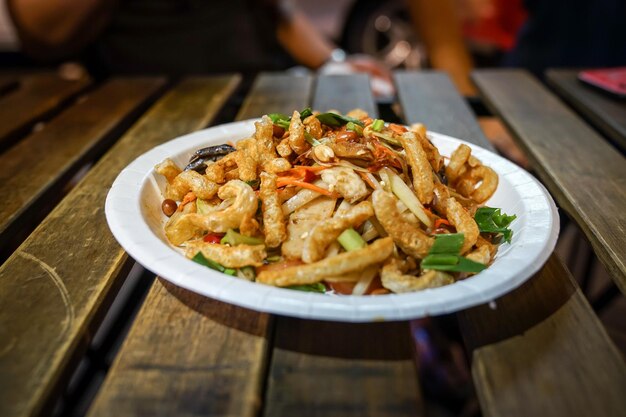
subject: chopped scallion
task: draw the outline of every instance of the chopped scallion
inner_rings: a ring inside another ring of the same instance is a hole
[[[239,233],[232,229],[228,229],[227,233],[226,233],[219,243],[224,244],[228,244],[234,246],[242,244],[253,245],[261,245],[264,243],[262,239],[243,235]]]
[[[373,131],[380,132],[384,126],[385,121],[381,119],[377,119],[372,123],[371,128]]]
[[[367,246],[367,242],[352,228],[350,228],[343,231],[339,236],[337,240],[342,246],[346,251],[350,251],[360,249]]]

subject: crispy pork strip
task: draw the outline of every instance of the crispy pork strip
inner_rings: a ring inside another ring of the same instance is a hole
[[[246,266],[261,266],[267,255],[265,249],[265,245],[244,245],[230,246],[205,242],[202,240],[188,241],[185,246],[185,253],[188,258],[193,258],[199,251],[206,258],[214,261],[228,268],[240,268]]]
[[[307,236],[304,243],[302,255],[302,260],[307,263],[312,263],[324,258],[327,249],[339,236],[344,230],[358,225],[374,215],[373,207],[369,201],[364,201],[350,208],[346,213],[329,219],[324,220],[316,225]]]
[[[219,186],[215,182],[211,181],[205,176],[193,170],[187,170],[189,171],[184,171],[177,175],[166,190],[167,197],[176,200],[181,200],[190,190],[199,198],[206,199],[210,199],[218,192]]]
[[[440,271],[430,270],[417,277],[412,275],[405,274],[403,262],[397,259],[390,259],[383,267],[381,273],[381,281],[383,286],[395,293],[415,292],[429,288],[434,288],[454,283],[452,276]]]
[[[319,282],[328,276],[335,276],[366,268],[368,266],[382,262],[392,254],[394,246],[392,238],[384,238],[376,241],[366,247],[361,249],[343,253],[311,264],[289,267],[282,270],[270,271],[264,271],[259,274],[257,278],[257,282],[283,287],[286,286],[311,284]]]
[[[298,111],[294,111],[290,122],[289,131],[289,143],[294,152],[299,155],[307,151],[311,146],[306,140],[304,133],[305,133],[305,129],[300,117],[300,113]]]
[[[399,139],[406,153],[408,163],[412,171],[413,185],[418,198],[422,204],[427,204],[431,202],[433,197],[434,182],[433,177],[432,168],[426,154],[414,132],[409,131],[399,136]]]
[[[265,236],[265,242],[268,247],[273,248],[278,247],[287,237],[285,221],[285,217],[280,203],[276,186],[277,177],[275,174],[262,172],[260,175],[261,181],[259,196],[262,202],[263,227]]]
[[[424,258],[428,253],[435,239],[428,236],[420,229],[415,225],[407,222],[402,216],[397,207],[395,197],[389,193],[383,190],[375,190],[372,195],[372,200],[376,217],[385,230],[397,245],[407,254],[419,259]]]

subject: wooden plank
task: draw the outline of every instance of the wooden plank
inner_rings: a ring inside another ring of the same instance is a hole
[[[87,95],[84,100],[69,109],[50,122],[45,128],[30,135],[8,150],[0,156],[0,195],[6,196],[0,210],[0,249],[7,250],[14,247],[30,233],[49,210],[53,208],[63,195],[61,189],[66,181],[84,164],[106,149],[111,143],[127,126],[142,108],[142,106],[164,83],[164,79],[146,78],[123,78],[110,81],[94,92]]]
[[[578,286],[569,278],[570,274],[554,254],[542,270],[520,287],[495,301],[496,310],[488,304],[462,311],[457,315],[467,348],[473,355],[472,372],[481,403],[483,414],[487,416],[530,415],[558,415],[562,414],[533,413],[537,399],[544,403],[558,397],[556,401],[562,404],[577,395],[576,404],[595,404],[599,401],[612,401],[614,397],[613,387],[622,387],[620,373],[609,373],[613,386],[598,385],[595,392],[582,391],[578,394],[575,389],[580,387],[578,380],[599,381],[594,369],[599,363],[598,359],[587,355],[589,346],[595,346],[608,355],[608,363],[616,360],[614,346],[604,333],[595,315],[581,295]],[[509,381],[502,377],[495,384],[493,379],[511,366],[506,361],[514,362],[516,382],[521,389],[510,389]],[[436,105],[444,108],[458,106],[463,103],[449,94],[443,94],[441,98],[431,97],[433,101],[442,100]],[[590,345],[571,343],[584,334],[571,326],[573,322],[592,333]],[[453,122],[467,124],[461,128],[471,132],[478,125],[474,119],[460,118]],[[442,114],[435,112],[421,120],[428,126],[437,125]],[[554,385],[551,378],[563,371],[563,364],[575,364],[564,373],[559,385]],[[426,76],[410,87],[420,92],[423,84],[430,84],[430,76]],[[404,115],[414,113],[410,108],[420,100],[404,100]],[[531,329],[544,336],[552,332],[555,336],[526,338],[524,333]],[[531,356],[526,352],[542,352],[550,348],[550,356],[545,358],[541,355]],[[496,347],[501,345],[506,347],[506,356],[500,355]],[[550,383],[550,390],[547,394],[543,382]],[[515,410],[508,408],[510,403],[515,403]],[[590,406],[581,410],[594,409]],[[590,413],[585,415],[602,415]]]
[[[256,416],[261,402],[261,391],[269,316],[216,301],[190,292],[159,278],[153,285],[113,366],[90,411],[88,416],[196,416],[200,415],[231,416]]]
[[[87,87],[91,82],[90,78],[85,77],[75,81],[65,80],[52,73],[45,73],[25,76],[21,78],[19,88],[6,96],[0,99],[0,145],[5,147],[17,136],[25,133],[32,127],[34,123],[52,113],[69,100]]]
[[[269,380],[266,397],[265,417],[290,415],[311,416],[325,415],[340,416],[378,416],[383,415],[412,416],[421,415],[421,399],[415,366],[411,355],[409,326],[407,322],[368,324],[348,324],[295,319],[277,316],[275,320],[275,342],[269,374]],[[313,108],[323,110],[334,108],[343,112],[359,106],[375,117],[378,113],[366,77],[345,77],[331,76],[318,79]]]
[[[624,391],[626,384],[626,366],[623,359],[573,280],[556,258],[552,257],[540,273],[521,288],[497,301],[497,309],[482,305],[459,314],[469,345],[473,346],[473,377],[484,415],[509,417],[538,415],[571,417],[602,416],[621,416],[626,406]],[[566,287],[571,296],[563,301],[561,287]],[[548,319],[540,320],[553,310]]]
[[[88,342],[99,319],[115,289],[121,282],[119,273],[128,258],[109,232],[104,215],[104,200],[110,186],[120,170],[139,155],[165,141],[205,126],[221,106],[237,84],[239,77],[221,77],[217,78],[194,78],[182,82],[151,108],[93,168],[6,262],[0,269],[0,416],[29,416],[48,411],[56,390],[64,381],[65,372],[71,371],[74,359]]]
[[[422,414],[418,383],[412,352],[410,333],[406,322],[384,323],[337,323],[277,317],[276,322],[274,351],[272,359],[265,412],[264,416],[359,416],[417,416]]]
[[[551,69],[546,72],[546,78],[550,86],[573,107],[603,133],[612,140],[622,151],[626,151],[626,102],[612,97],[580,82],[577,77],[579,70],[563,70]]]
[[[302,107],[308,105],[312,86],[313,78],[309,76],[292,76],[282,73],[262,73],[257,77],[238,114],[237,119],[242,120],[259,117],[265,114],[272,113],[285,113],[291,115],[294,110],[302,110]]]
[[[405,112],[404,119],[408,124],[429,122],[426,125],[429,130],[462,139],[493,151],[493,146],[486,138],[478,125],[470,108],[445,73],[436,71],[398,71],[393,74],[400,102]]]
[[[375,117],[379,114],[371,90],[369,87],[369,78],[363,74],[356,74],[354,75],[323,75],[318,77],[315,89],[315,93],[312,108],[322,112],[332,109],[345,113],[356,108],[360,108],[366,111],[370,116]]]
[[[270,316],[206,298],[175,287],[159,279],[154,284],[90,412],[90,416],[121,416],[141,414],[154,416],[187,415],[213,415],[256,416],[259,412],[268,352]],[[270,112],[286,112],[304,107],[308,103],[312,81],[310,77],[295,78],[283,75],[265,74],[258,77],[237,116],[240,121]],[[173,327],[169,320],[162,320],[164,316],[177,318],[177,325]]]
[[[558,203],[579,225],[591,243],[596,254],[603,263],[622,292],[626,293],[626,213],[626,162],[624,157],[550,93],[534,78],[522,70],[486,70],[475,72],[473,77],[488,104],[496,114],[500,115],[531,160],[533,167]]]

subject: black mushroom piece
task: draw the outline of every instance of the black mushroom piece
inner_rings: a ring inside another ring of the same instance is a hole
[[[211,161],[216,161],[228,154],[236,150],[233,146],[226,144],[221,144],[196,150],[190,158],[189,163],[185,168],[185,170],[194,170],[201,173],[205,172],[207,166],[206,162]]]

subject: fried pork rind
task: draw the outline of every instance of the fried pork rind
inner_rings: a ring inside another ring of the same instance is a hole
[[[329,190],[336,192],[343,197],[350,203],[354,203],[366,197],[369,193],[368,189],[364,181],[351,169],[343,167],[332,167],[321,172],[321,179],[329,186]]]
[[[415,133],[417,138],[426,154],[428,160],[434,172],[439,172],[444,164],[443,158],[440,154],[438,150],[428,139],[426,126],[420,123],[418,123],[411,126],[410,130]]]
[[[223,201],[224,209],[213,211],[207,214],[189,213],[176,218],[175,221],[168,222],[165,227],[165,232],[168,239],[171,243],[177,246],[188,240],[198,236],[198,231],[203,231],[223,233],[230,229],[236,229],[240,227],[243,220],[254,215],[257,209],[258,204],[256,195],[249,185],[239,180],[233,180],[219,188],[218,195]]]
[[[246,266],[261,266],[267,255],[264,245],[245,245],[229,246],[205,242],[201,240],[194,240],[186,243],[185,248],[185,253],[188,258],[192,258],[200,251],[203,256],[229,268],[240,268]]]
[[[174,182],[174,180],[182,171],[176,164],[176,163],[169,158],[167,158],[155,166],[155,172],[165,177],[168,183]]]
[[[307,151],[311,146],[306,140],[305,135],[305,130],[298,111],[294,111],[290,122],[289,131],[289,143],[294,152],[299,155]]]
[[[166,196],[174,200],[181,200],[187,193],[191,191],[199,198],[206,199],[210,199],[217,193],[219,186],[215,183],[211,181],[205,176],[193,170],[187,170],[189,171],[184,171],[177,175],[167,188],[166,192]]]
[[[257,152],[257,161],[264,169],[266,163],[267,163],[276,157],[275,146],[273,138],[273,124],[271,120],[268,116],[263,116],[260,122],[255,122],[255,133],[254,137],[256,142]]]
[[[446,201],[446,215],[449,221],[456,229],[458,233],[463,233],[464,237],[464,241],[460,251],[461,254],[463,254],[471,249],[475,244],[480,233],[478,226],[472,216],[465,210],[461,204],[456,201],[452,196]]]
[[[389,193],[383,190],[375,190],[372,195],[372,201],[376,217],[385,230],[397,245],[407,254],[419,259],[424,258],[428,253],[434,241],[432,237],[427,236],[424,232],[413,224],[406,222],[402,217],[397,207],[396,198]]]
[[[415,133],[410,131],[399,136],[399,139],[405,151],[409,166],[411,167],[413,179],[413,185],[417,196],[422,204],[427,204],[432,201],[434,184],[432,168],[426,154]]]
[[[261,272],[257,277],[257,281],[266,284],[280,286],[302,285],[311,284],[319,282],[328,276],[336,276],[346,274],[354,271],[361,270],[369,266],[383,262],[392,254],[394,246],[392,238],[384,238],[376,241],[364,248],[339,254],[314,263],[290,267],[281,270],[267,271]]]
[[[287,159],[283,158],[274,158],[274,159],[267,161],[264,166],[264,171],[271,173],[279,173],[284,172],[291,169],[291,165]]]
[[[263,222],[263,226],[265,237],[265,242],[268,247],[273,248],[278,247],[287,237],[284,214],[279,200],[276,186],[277,176],[274,174],[264,172],[260,174],[261,182],[259,196],[262,202]]]
[[[478,248],[466,255],[466,258],[479,263],[486,265],[490,263],[491,259],[491,255],[489,247],[485,245]]]
[[[237,148],[241,153],[237,158],[236,163],[237,163],[239,178],[243,181],[254,181],[257,177],[257,152],[256,143],[254,138],[248,138],[237,143]]]
[[[323,135],[323,129],[319,120],[315,117],[307,117],[303,122],[305,129],[313,138],[317,139],[321,139]]]
[[[471,154],[471,148],[465,144],[461,144],[457,149],[452,152],[448,165],[445,169],[446,176],[450,183],[454,183],[466,170],[465,165],[469,158]]]
[[[309,233],[304,242],[302,254],[302,260],[307,263],[315,262],[323,258],[330,244],[334,242],[344,230],[359,225],[374,215],[373,207],[370,202],[364,201],[351,208],[344,214],[319,222]]]
[[[332,216],[336,203],[336,199],[328,197],[322,196],[309,202],[298,209],[289,217],[289,221],[287,227],[287,240],[282,244],[281,251],[283,256],[289,259],[300,259],[303,251],[304,240],[313,227],[319,222]],[[311,190],[301,190],[305,192]]]
[[[488,200],[496,191],[498,184],[498,174],[492,169],[483,165],[479,165],[471,169],[460,177],[457,183],[456,187],[460,194],[466,197],[468,197],[480,204]]]
[[[276,147],[276,149],[278,153],[281,157],[285,158],[292,154],[293,152],[290,145],[289,144],[289,138],[284,138]]]
[[[402,293],[419,291],[429,288],[433,288],[451,284],[455,281],[452,276],[440,271],[431,270],[425,271],[422,275],[418,276],[410,275],[406,274],[407,270],[407,263],[394,258],[391,258],[383,267],[381,273],[381,281],[383,286],[395,293]]]

